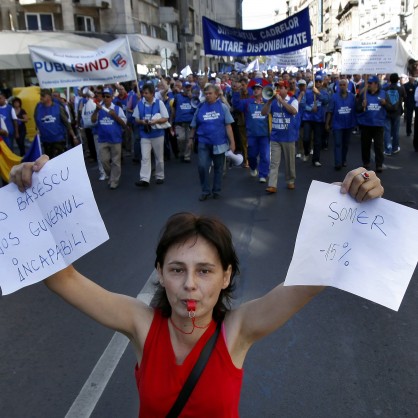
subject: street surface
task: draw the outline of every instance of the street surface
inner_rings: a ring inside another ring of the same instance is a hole
[[[416,270],[398,313],[348,293],[332,288],[327,289],[282,328],[254,346],[247,357],[240,408],[241,417],[330,418],[383,418],[416,417],[418,409],[418,274]],[[111,192],[99,178],[94,163],[86,161],[96,199],[111,239],[76,263],[76,268],[107,289],[136,297],[153,272],[154,252],[160,230],[168,216],[180,210],[215,215],[224,221],[232,231],[241,264],[236,297],[237,303],[260,296],[285,279],[308,189],[312,179],[328,182],[342,180],[346,171],[334,172],[332,148],[320,155],[323,167],[317,168],[298,159],[296,190],[290,191],[285,188],[282,165],[277,195],[268,196],[261,185],[243,168],[228,169],[221,200],[197,201],[200,192],[195,155],[192,164],[182,164],[175,159],[166,163],[166,182],[162,185],[153,184],[147,189],[138,189],[134,184],[140,168],[125,157],[120,188]],[[99,326],[51,293],[43,284],[39,283],[0,299],[0,418],[64,418],[73,405],[73,412],[82,410],[74,402],[115,333]],[[105,372],[111,376],[96,405],[89,394],[83,405],[93,407],[92,418],[136,417],[138,413],[138,398],[134,376],[135,357],[129,345],[125,352],[122,338],[117,337],[121,358],[116,355],[114,372],[108,370],[112,363],[108,349],[103,360]],[[385,198],[418,209],[418,153],[413,152],[412,139],[405,137],[402,124],[401,153],[385,159],[386,169],[381,175],[385,189]],[[361,165],[359,135],[352,137],[347,170]],[[86,389],[97,389],[93,380]],[[67,416],[83,417],[80,411]],[[364,248],[366,253],[374,248]]]

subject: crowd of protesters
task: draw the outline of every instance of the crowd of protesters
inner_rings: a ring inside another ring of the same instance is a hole
[[[344,75],[322,71],[273,72],[274,70],[246,72],[191,74],[184,78],[153,76],[130,82],[112,85],[81,87],[67,99],[65,94],[43,88],[33,116],[45,153],[51,158],[82,142],[87,157],[97,161],[100,180],[107,182],[110,189],[117,189],[122,175],[122,161],[131,158],[133,163],[140,164],[139,177],[133,181],[135,185],[142,188],[150,186],[152,180],[160,186],[165,180],[164,163],[172,158],[188,164],[196,157],[202,192],[198,199],[220,198],[227,150],[242,155],[242,166],[261,183],[267,183],[266,192],[270,194],[276,193],[280,163],[283,154],[287,189],[295,189],[296,174],[295,162],[297,158],[318,168],[322,166],[321,152],[332,147],[334,154],[334,169],[339,170],[347,166],[351,135],[360,134],[362,164],[366,169],[383,170],[385,157],[395,155],[401,151],[399,137],[403,115],[406,137],[412,137],[413,148],[418,152],[418,122],[414,118],[418,113],[418,75],[411,71],[409,76],[396,74]],[[25,155],[25,124],[31,115],[27,115],[19,98],[7,98],[5,92],[0,92],[0,115],[6,129],[2,136],[10,148],[14,149],[14,139],[18,154]],[[411,59],[408,66],[415,69],[418,63]],[[212,187],[210,181],[212,164],[214,168]]]

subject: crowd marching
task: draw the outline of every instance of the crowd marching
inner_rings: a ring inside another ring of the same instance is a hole
[[[191,74],[184,78],[160,77],[155,76],[121,84],[80,88],[67,99],[65,94],[43,89],[33,116],[45,153],[51,158],[82,142],[87,157],[98,161],[99,179],[108,182],[109,189],[117,189],[122,173],[122,159],[132,157],[133,163],[140,164],[139,176],[134,185],[144,188],[150,185],[153,171],[156,185],[163,184],[165,179],[164,163],[172,157],[189,164],[196,153],[201,190],[199,200],[203,201],[211,197],[217,199],[221,197],[222,178],[228,155],[245,168],[262,183],[266,183],[266,193],[276,194],[280,163],[283,156],[287,189],[294,190],[296,176],[295,159],[299,158],[321,168],[321,152],[332,146],[334,154],[334,169],[339,170],[347,166],[351,134],[360,134],[362,164],[366,169],[383,170],[385,156],[394,155],[401,151],[399,138],[402,114],[405,124],[407,137],[412,137],[413,148],[418,152],[418,122],[413,123],[418,113],[418,62],[412,59],[408,62],[409,76],[396,74],[374,75],[343,75],[321,71],[275,72],[271,70],[247,73],[237,72],[199,75]],[[3,90],[0,94],[0,132],[9,147],[21,155],[25,153],[26,124],[28,117],[18,97],[8,97]],[[211,169],[213,165],[213,179],[211,185]],[[155,161],[153,170],[152,155]]]

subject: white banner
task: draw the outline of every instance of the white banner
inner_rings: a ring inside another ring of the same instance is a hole
[[[119,38],[95,50],[82,50],[58,49],[45,47],[29,46],[32,61],[39,83],[42,88],[47,88],[68,87],[72,86],[112,84],[125,81],[136,80],[137,76],[133,63],[130,47],[127,38]]]
[[[406,50],[402,41],[399,39],[383,40],[347,41],[342,41],[342,56],[341,73],[346,74],[377,74],[396,73],[400,74],[406,72],[406,65],[409,54]]]
[[[266,63],[267,67],[270,68],[276,67],[278,68],[299,67],[297,68],[303,67],[307,67],[308,63],[308,53],[307,55],[308,48],[305,48],[288,53],[278,55],[267,58]]]

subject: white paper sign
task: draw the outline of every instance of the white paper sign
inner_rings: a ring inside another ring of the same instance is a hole
[[[82,146],[80,145],[49,161],[40,172],[33,174],[32,185],[22,194],[13,183],[0,189],[0,286],[2,294],[6,295],[26,286],[36,283],[67,266],[104,242],[109,238],[95,201],[84,162]]]
[[[340,194],[338,186],[313,181],[310,187],[296,241],[293,257],[286,278],[285,285],[328,285],[347,291],[385,306],[394,310],[398,310],[418,261],[418,211],[406,207],[383,199],[376,199],[360,204],[349,196]]]
[[[395,39],[391,40],[342,41],[342,64],[341,73],[348,74],[378,74],[395,72],[396,64],[397,43]]]
[[[308,64],[308,48],[303,48],[292,52],[281,54],[276,56],[268,57],[266,60],[266,64],[268,68],[279,67],[277,68],[298,67],[306,67]]]
[[[50,88],[74,86],[111,84],[126,81],[135,80],[137,77],[128,40],[125,38],[119,38],[95,50],[90,51],[86,50],[73,50],[67,49],[33,46],[28,46],[36,75],[42,88]]]

